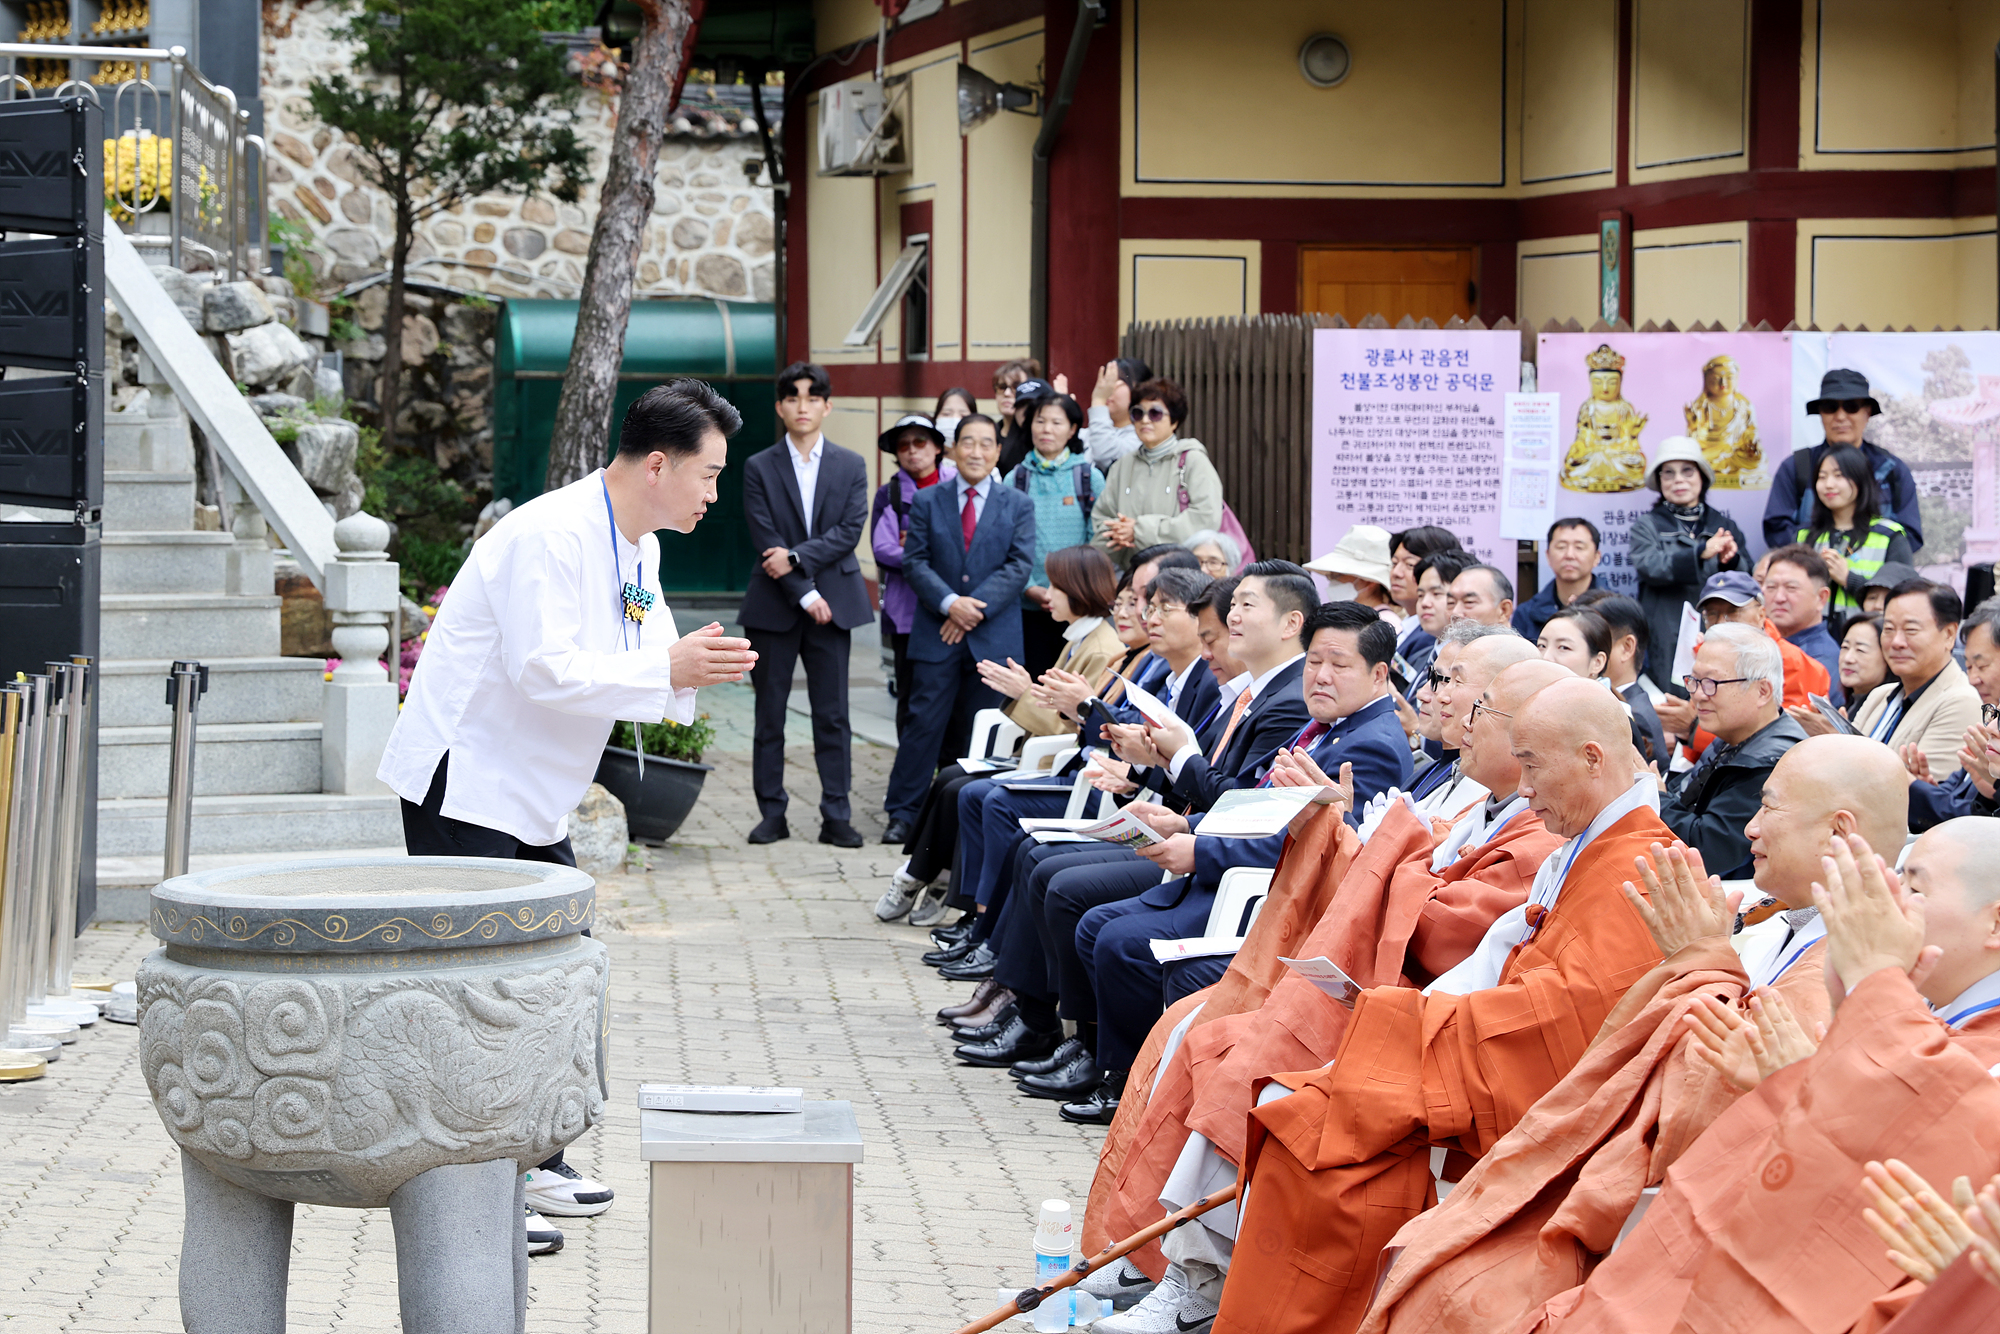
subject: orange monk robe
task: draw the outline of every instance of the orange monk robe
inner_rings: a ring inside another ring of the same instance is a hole
[[[1991,1072],[2000,1057],[2000,1010],[1979,1014],[1955,1031],[1938,1022],[1904,973],[1888,968],[1861,980],[1841,1005],[1826,1041],[1813,1057],[1782,1070],[1722,1115],[1667,1174],[1665,1187],[1636,1228],[1582,1286],[1558,1296],[1519,1329],[1544,1334],[1638,1334],[1642,1333],[1840,1334],[1877,1318],[1877,1302],[1906,1281],[1864,1219],[1863,1164],[1897,1157],[1934,1184],[1965,1175],[1982,1182],[2000,1167],[2000,1083]]]
[[[1484,1334],[1511,1329],[1552,1297],[1580,1283],[1615,1241],[1647,1187],[1656,1185],[1689,1145],[1742,1095],[1698,1056],[1685,1019],[1698,993],[1735,1001],[1751,984],[1733,947],[1717,939],[1700,941],[1674,954],[1627,992],[1580,1063],[1473,1167],[1444,1201],[1404,1226],[1391,1243],[1394,1266],[1366,1315],[1362,1334]],[[1808,1032],[1828,1018],[1823,937],[1808,947],[1772,986],[1790,1003]]]
[[[1297,1092],[1254,1110],[1243,1177],[1247,1194],[1214,1334],[1348,1334],[1358,1326],[1374,1289],[1381,1252],[1396,1230],[1435,1201],[1429,1150],[1435,1147],[1482,1155],[1579,1061],[1620,998],[1661,961],[1660,952],[1621,888],[1652,843],[1676,844],[1674,836],[1649,807],[1628,810],[1575,855],[1554,906],[1541,915],[1536,931],[1507,955],[1496,986],[1460,995],[1384,986],[1362,994],[1332,1066],[1277,1078]]]
[[[1957,1260],[1933,1283],[1925,1285],[1911,1281],[1904,1286],[1915,1289],[1914,1300],[1899,1303],[1900,1311],[1880,1334],[1988,1334],[2000,1326],[2000,1290],[1971,1267],[1969,1252]]]
[[[1326,911],[1292,957],[1329,957],[1363,985],[1410,984],[1413,968],[1427,980],[1467,958],[1494,919],[1524,902],[1541,863],[1562,843],[1525,809],[1440,873],[1431,869],[1434,835],[1400,805],[1392,809],[1341,879]],[[1304,979],[1286,973],[1260,1007],[1233,1015],[1202,1014],[1162,1073],[1118,1169],[1116,1184],[1102,1213],[1107,1237],[1127,1236],[1161,1217],[1159,1197],[1192,1131],[1205,1135],[1228,1161],[1240,1163],[1255,1080],[1283,1070],[1331,1060],[1351,1013]],[[1172,1011],[1154,1030],[1161,1035],[1177,1020]]]
[[[1258,1007],[1287,972],[1279,957],[1297,957],[1305,936],[1321,918],[1335,890],[1362,849],[1359,837],[1333,810],[1324,807],[1297,837],[1288,839],[1257,917],[1218,983],[1179,999],[1153,1027],[1130,1069],[1123,1097],[1103,1145],[1085,1214],[1083,1248],[1089,1254],[1131,1233],[1111,1233],[1107,1224],[1111,1196],[1130,1143],[1143,1118],[1169,1038],[1187,1015],[1199,1009],[1202,1023]],[[1153,1273],[1163,1272],[1165,1262],[1154,1242],[1133,1262]]]

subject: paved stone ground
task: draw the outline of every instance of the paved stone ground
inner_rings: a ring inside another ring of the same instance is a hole
[[[809,1097],[852,1100],[867,1147],[856,1177],[855,1330],[939,1334],[990,1308],[995,1286],[1027,1281],[1036,1205],[1046,1197],[1067,1197],[1081,1211],[1102,1131],[1063,1125],[1051,1104],[1019,1097],[1001,1072],[958,1067],[931,1015],[966,994],[920,964],[924,933],[875,921],[869,910],[898,854],[876,843],[849,853],[818,844],[806,719],[793,716],[788,736],[794,839],[757,849],[742,842],[756,817],[749,785],[750,691],[743,685],[703,693],[720,738],[703,798],[689,824],[644,873],[607,878],[600,886],[601,935],[613,954],[611,1094],[607,1119],[570,1149],[571,1161],[617,1188],[620,1203],[599,1219],[565,1221],[566,1249],[531,1262],[531,1331],[643,1331],[646,1327],[646,1175],[638,1158],[637,1084],[643,1081],[804,1085]],[[151,1107],[137,1064],[136,1029],[100,1023],[37,1083],[0,1086],[0,1329],[176,1332],[181,1185],[176,1152]],[[398,1330],[393,1240],[387,1212],[301,1208],[294,1238],[290,1330]],[[152,942],[135,924],[92,927],[81,942],[79,970],[128,978]],[[893,751],[856,744],[857,825],[879,837],[879,801]],[[879,690],[857,663],[855,691]]]

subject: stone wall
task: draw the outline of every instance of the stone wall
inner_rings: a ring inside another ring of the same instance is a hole
[[[280,0],[266,4],[262,63],[272,209],[313,229],[321,253],[313,261],[333,288],[385,269],[394,234],[388,197],[366,184],[348,144],[314,119],[304,91],[312,79],[352,71],[349,47],[331,37],[347,12],[326,4]],[[639,264],[638,295],[697,295],[771,301],[774,294],[772,191],[747,179],[743,163],[762,160],[759,141],[740,110],[702,108],[698,86],[690,85],[690,99],[662,148],[653,220],[647,229]],[[596,211],[595,182],[578,204],[504,196],[475,198],[420,225],[411,260],[442,259],[414,271],[436,282],[511,296],[574,297],[580,284]],[[586,89],[576,108],[576,130],[595,155],[593,170],[599,181],[611,140],[615,100]]]

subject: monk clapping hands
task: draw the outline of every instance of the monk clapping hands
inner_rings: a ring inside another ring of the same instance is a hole
[[[1338,808],[1337,819],[1353,808],[1354,790],[1351,764],[1342,764],[1339,782],[1328,777],[1303,746],[1289,749],[1281,748],[1275,754],[1269,776],[1273,787],[1315,787],[1332,789],[1330,794],[1324,793],[1295,816],[1287,828],[1293,837],[1299,837],[1307,824],[1318,815],[1316,805],[1331,804]]]
[[[1863,1210],[1863,1218],[1888,1247],[1888,1260],[1906,1273],[1924,1283],[1932,1282],[1973,1244],[1974,1235],[1964,1214],[1978,1209],[1968,1177],[1960,1176],[1953,1182],[1953,1204],[1947,1204],[1922,1176],[1897,1159],[1865,1163],[1863,1184],[1874,1205]]]
[[[1695,1037],[1694,1053],[1739,1091],[1748,1092],[1781,1069],[1811,1055],[1825,1035],[1825,1025],[1819,1025],[1817,1038],[1807,1033],[1782,993],[1761,987],[1748,999],[1748,1014],[1707,995],[1700,997],[1685,1018]]]
[[[1813,899],[1827,926],[1829,995],[1835,1010],[1851,988],[1873,973],[1893,966],[1920,982],[1935,964],[1942,950],[1925,946],[1925,909],[1921,897],[1905,893],[1893,869],[1858,835],[1834,836],[1829,855],[1821,858],[1824,881],[1812,884]]]
[[[1739,891],[1725,894],[1717,877],[1707,875],[1699,851],[1678,845],[1670,848],[1656,841],[1650,847],[1650,866],[1645,858],[1634,859],[1635,868],[1646,889],[1644,895],[1630,880],[1624,883],[1623,890],[1665,957],[1670,958],[1680,950],[1705,939],[1729,939],[1742,895]]]

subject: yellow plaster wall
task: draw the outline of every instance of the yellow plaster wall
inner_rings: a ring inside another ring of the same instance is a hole
[[[1749,0],[1633,0],[1634,46],[1631,130],[1633,180],[1640,181],[1740,170],[1747,162],[1748,116]]]
[[[824,53],[877,34],[882,13],[873,0],[814,0],[815,41],[818,52]],[[856,60],[854,69],[842,77],[850,77],[862,73],[862,61]],[[872,73],[873,50],[868,53],[868,73]]]
[[[1634,318],[1639,325],[1649,320],[1662,324],[1670,320],[1683,330],[1696,321],[1706,324],[1721,321],[1732,329],[1743,321],[1746,309],[1747,261],[1747,223],[1738,223],[1644,230],[1634,232],[1633,282]]]
[[[1520,48],[1519,177],[1524,186],[1546,185],[1551,191],[1587,188],[1590,177],[1601,176],[1607,184],[1616,167],[1617,41],[1617,0],[1523,0],[1517,5]]]
[[[954,45],[908,63],[912,84],[912,173],[887,179],[884,219],[892,247],[900,238],[898,209],[905,204],[930,201],[933,215],[930,247],[932,358],[940,360],[960,359],[964,281],[962,142],[956,128],[956,69],[959,50]]]
[[[844,348],[841,340],[862,312],[885,270],[870,262],[871,248],[867,241],[877,233],[877,183],[872,178],[818,177],[818,99],[806,98],[808,147],[814,174],[806,186],[810,348],[815,359],[830,364],[872,363],[878,359],[874,347]]]
[[[1157,195],[1362,193],[1367,186],[1426,193],[1504,186],[1506,0],[1349,0],[1332,7],[1315,0],[1267,0],[1220,9],[1208,0],[1129,0],[1124,14],[1125,193]],[[1345,38],[1353,55],[1352,72],[1341,85],[1325,90],[1305,82],[1297,63],[1303,40],[1325,30]]]
[[[1030,157],[1039,122],[1030,116],[1001,112],[964,139],[967,166],[966,287],[967,360],[1003,360],[1028,355],[1030,320],[1028,278],[1030,262],[1031,174]],[[996,80],[1030,84],[1036,82],[1043,49],[1041,26],[1036,22],[973,39],[968,64]],[[990,392],[988,385],[972,385],[975,392]]]
[[[1549,318],[1559,321],[1573,318],[1586,327],[1597,318],[1597,238],[1592,234],[1524,241],[1517,247],[1517,307],[1522,325],[1538,331]]]
[[[1832,169],[1907,167],[1932,168],[1991,163],[1994,138],[1994,49],[2000,37],[2000,6],[1968,0],[1805,0],[1801,125],[1803,166]]]
[[[1829,329],[1842,324],[1880,329],[1886,326],[1993,328],[1996,310],[1996,274],[1994,218],[1987,218],[1803,221],[1800,225],[1797,284],[1803,310],[1798,319]]]
[[[1120,242],[1120,329],[1133,322],[1228,317],[1260,313],[1261,244],[1251,240],[1125,240]]]

